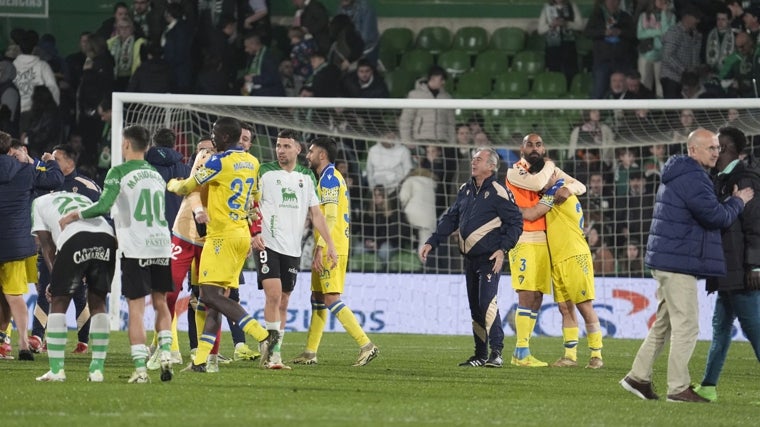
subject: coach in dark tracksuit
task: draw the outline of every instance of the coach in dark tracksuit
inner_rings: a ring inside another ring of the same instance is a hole
[[[498,182],[495,175],[500,161],[497,153],[492,148],[478,148],[472,160],[472,178],[460,187],[457,197],[454,203],[439,220],[436,231],[420,249],[420,256],[424,263],[429,252],[447,239],[457,229],[460,249],[465,258],[465,274],[469,304],[473,325],[473,333],[475,344],[475,354],[459,366],[474,366],[501,367],[504,334],[497,305],[498,285],[503,262],[507,252],[514,247],[522,231],[522,216],[510,191]],[[491,348],[490,357],[487,352],[489,343]]]

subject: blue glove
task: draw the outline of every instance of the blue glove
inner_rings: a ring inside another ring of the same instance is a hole
[[[545,195],[554,196],[557,191],[564,186],[564,179],[560,179],[555,182],[555,184],[551,187],[544,193]]]

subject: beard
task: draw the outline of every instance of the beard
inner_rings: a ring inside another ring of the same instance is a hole
[[[529,173],[536,173],[540,171],[544,167],[545,163],[544,158],[539,154],[534,152],[529,154],[526,158],[526,161],[530,164]]]

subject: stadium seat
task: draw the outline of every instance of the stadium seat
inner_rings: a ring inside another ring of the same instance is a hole
[[[394,272],[420,272],[424,269],[417,253],[410,250],[400,249],[389,258],[389,271]]]
[[[578,73],[574,76],[570,86],[569,93],[573,98],[578,99],[585,99],[590,97],[591,92],[593,84],[593,78],[591,73],[586,72]]]
[[[521,98],[527,94],[529,90],[529,81],[527,73],[513,71],[500,74],[496,77],[492,97],[497,98],[516,99]]]
[[[503,51],[495,50],[487,50],[482,52],[476,57],[474,70],[485,73],[493,78],[498,75],[507,71],[509,67],[507,55]]]
[[[475,55],[482,51],[487,47],[488,41],[488,34],[484,28],[471,26],[472,27],[462,27],[456,32],[453,38],[453,48],[463,50],[471,55]]]
[[[403,69],[413,74],[415,78],[426,76],[430,68],[434,63],[433,55],[427,51],[419,49],[415,49],[402,55],[400,66]]]
[[[382,63],[382,68],[378,67],[378,69],[386,71],[391,71],[397,68],[399,59],[399,53],[380,47],[379,54],[379,62]]]
[[[392,71],[385,73],[384,78],[390,94],[391,98],[405,98],[410,90],[414,88],[414,83],[416,79],[415,75],[404,69],[399,68]]]
[[[445,69],[447,73],[449,73],[451,77],[456,77],[465,72],[470,70],[470,56],[464,50],[450,50],[440,54],[438,61],[438,65]]]
[[[491,90],[491,79],[486,75],[482,73],[474,71],[461,75],[457,81],[456,88],[454,95],[456,98],[465,99],[477,99],[482,98],[490,94]]]
[[[451,33],[448,28],[439,26],[427,27],[421,29],[417,36],[416,43],[416,47],[419,49],[425,50],[433,54],[437,54],[449,49],[451,45]]]
[[[495,30],[491,36],[490,43],[490,48],[504,52],[511,57],[525,48],[526,35],[523,29],[515,27],[503,27]]]
[[[535,32],[533,32],[527,36],[525,44],[525,50],[529,50],[543,52],[545,51],[545,45],[546,43],[544,34],[543,36]]]
[[[382,34],[380,38],[379,45],[381,50],[387,50],[401,54],[407,51],[412,47],[413,39],[413,32],[407,28],[387,28]]]
[[[545,71],[545,62],[544,53],[530,50],[526,50],[518,53],[515,56],[512,63],[512,70],[525,73],[531,80],[536,74]]]
[[[356,254],[349,256],[349,271],[372,272],[381,272],[385,270],[381,261],[374,253],[364,253],[362,254]]]
[[[531,97],[545,99],[553,99],[562,97],[567,91],[567,84],[565,76],[563,73],[557,72],[545,71],[535,75],[531,92]]]

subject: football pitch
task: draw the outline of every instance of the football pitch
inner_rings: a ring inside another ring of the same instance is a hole
[[[77,337],[70,331],[66,362],[66,383],[36,383],[35,378],[48,370],[47,355],[37,355],[34,363],[0,359],[0,406],[3,426],[188,426],[434,426],[501,425],[546,426],[574,425],[583,426],[700,426],[753,426],[760,414],[760,368],[749,344],[734,342],[718,388],[719,401],[708,404],[666,403],[665,353],[656,364],[654,383],[661,401],[641,401],[622,389],[617,382],[627,373],[640,340],[605,339],[605,367],[597,371],[581,368],[516,368],[506,363],[503,368],[465,368],[456,366],[472,354],[472,338],[463,336],[377,334],[371,337],[380,348],[380,356],[364,368],[351,367],[359,350],[345,333],[325,333],[317,366],[294,366],[292,370],[271,371],[258,368],[258,362],[240,361],[221,366],[218,374],[179,372],[182,367],[176,367],[173,381],[161,384],[158,373],[151,372],[152,384],[125,384],[133,369],[125,332],[113,333],[106,363],[105,383],[86,383],[90,355],[70,355]],[[533,355],[550,363],[562,354],[562,339],[539,337],[531,339]],[[699,342],[690,366],[693,382],[701,380],[709,342]],[[305,340],[305,333],[287,333],[282,356],[288,360],[299,353]],[[579,345],[579,362],[583,367],[589,354],[583,337]],[[226,334],[221,353],[232,356],[232,342]],[[506,354],[512,351],[514,337],[506,337]],[[183,346],[187,343],[184,331],[180,333]]]

